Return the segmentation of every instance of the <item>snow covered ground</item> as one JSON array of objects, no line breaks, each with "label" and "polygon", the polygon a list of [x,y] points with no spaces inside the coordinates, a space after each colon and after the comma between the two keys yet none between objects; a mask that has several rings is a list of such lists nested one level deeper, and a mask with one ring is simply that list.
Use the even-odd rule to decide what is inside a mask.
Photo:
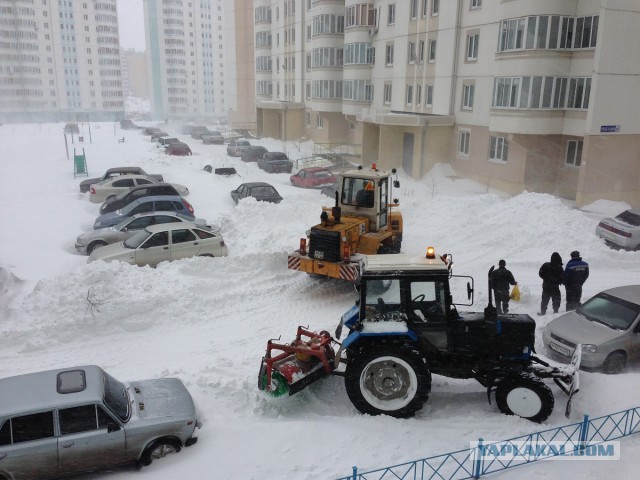
[{"label": "snow covered ground", "polygon": [[[230,253],[227,258],[197,258],[162,264],[156,269],[98,262],[87,266],[85,257],[74,253],[76,235],[91,228],[99,209],[78,188],[71,160],[67,159],[61,124],[1,125],[0,191],[0,378],[50,368],[97,363],[122,381],[173,375],[183,380],[195,398],[203,422],[198,444],[138,472],[128,468],[88,475],[79,478],[218,479],[329,479],[348,475],[355,464],[363,471],[465,448],[479,438],[499,440],[571,422],[563,416],[564,395],[555,388],[557,409],[543,426],[500,414],[479,383],[434,376],[431,398],[415,418],[405,420],[360,415],[348,400],[341,377],[325,378],[293,397],[270,399],[257,389],[257,373],[268,338],[292,339],[298,324],[333,331],[341,314],[355,302],[353,287],[345,283],[315,280],[286,268],[286,254],[293,249],[330,200],[317,191],[292,188],[287,174],[271,175],[226,155],[225,146],[209,145],[185,137],[195,154],[191,157],[168,157],[138,131],[123,131],[110,122],[80,126],[86,143],[68,146],[86,152],[90,176],[100,176],[108,167],[134,165],[189,187],[196,215],[220,226]],[[599,201],[579,211],[568,202],[549,195],[529,193],[509,197],[458,177],[446,166],[439,166],[419,181],[400,175],[401,187],[394,195],[400,199],[405,225],[403,251],[422,253],[428,244],[454,255],[454,273],[472,275],[476,280],[475,310],[483,310],[488,298],[485,283],[487,270],[503,257],[521,287],[522,301],[512,305],[512,312],[533,314],[539,330],[555,316],[537,317],[541,288],[538,269],[557,250],[566,262],[572,250],[578,249],[591,267],[591,275],[584,288],[584,299],[608,287],[640,283],[640,254],[608,249],[593,233],[599,217],[627,209],[625,204]],[[579,421],[586,412],[593,417],[640,405],[640,373],[632,370],[617,376],[582,373],[582,391],[574,398],[572,422]],[[542,462],[498,475],[492,478],[556,478],[563,476],[590,478],[635,478],[640,438],[623,438],[620,462]],[[256,180],[269,181],[285,199],[277,205],[245,200],[235,206],[228,193],[241,183]],[[286,152],[294,159],[310,155],[312,145],[264,139],[253,143]],[[218,177],[202,170],[205,165],[236,167],[239,177]],[[176,125],[162,125],[163,129],[182,138]],[[98,307],[88,310],[88,297]]]}]

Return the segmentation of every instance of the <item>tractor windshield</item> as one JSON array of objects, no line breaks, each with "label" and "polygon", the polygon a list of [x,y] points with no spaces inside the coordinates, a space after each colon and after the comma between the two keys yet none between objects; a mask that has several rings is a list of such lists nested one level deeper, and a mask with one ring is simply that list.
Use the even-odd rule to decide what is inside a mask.
[{"label": "tractor windshield", "polygon": [[347,205],[370,208],[374,206],[375,198],[375,189],[374,182],[375,181],[361,178],[345,178],[343,184],[341,196],[342,204]]},{"label": "tractor windshield", "polygon": [[394,312],[400,312],[401,308],[400,279],[368,279],[366,283],[366,294],[365,317],[370,320],[383,320],[390,314]]}]

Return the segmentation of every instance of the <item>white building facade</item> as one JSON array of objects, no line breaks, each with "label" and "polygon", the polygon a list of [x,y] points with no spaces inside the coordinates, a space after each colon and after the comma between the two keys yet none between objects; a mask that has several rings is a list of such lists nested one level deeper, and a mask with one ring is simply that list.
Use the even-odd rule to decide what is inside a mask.
[{"label": "white building facade", "polygon": [[0,117],[10,121],[93,120],[116,120],[124,117],[124,107],[119,52],[119,39],[116,0],[87,1],[55,0],[0,0]]},{"label": "white building facade", "polygon": [[422,177],[436,162],[450,163],[458,173],[514,194],[525,190],[553,193],[585,204],[602,197],[640,206],[640,120],[636,113],[640,107],[640,3],[636,0],[383,0],[305,0],[302,7],[299,2],[254,0],[256,54],[256,98],[258,130],[265,135],[291,139],[304,135],[320,142],[361,144],[364,163],[375,162],[386,168],[402,166],[411,176]]}]

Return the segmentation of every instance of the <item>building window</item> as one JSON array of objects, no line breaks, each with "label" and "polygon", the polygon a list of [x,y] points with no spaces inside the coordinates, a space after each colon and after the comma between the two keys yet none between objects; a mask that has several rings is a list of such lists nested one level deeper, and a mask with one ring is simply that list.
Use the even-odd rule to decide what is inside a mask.
[{"label": "building window", "polygon": [[410,64],[411,64],[415,63],[416,59],[416,46],[415,42],[409,42],[408,45],[408,60]]},{"label": "building window", "polygon": [[588,109],[591,84],[591,77],[576,77],[572,78],[560,77],[540,77],[497,77],[494,81],[493,107],[497,108],[564,109]]},{"label": "building window", "polygon": [[466,130],[459,130],[458,137],[458,153],[460,157],[468,158],[469,153],[470,135],[470,131]]},{"label": "building window", "polygon": [[384,96],[383,100],[384,104],[389,105],[391,104],[392,98],[392,84],[390,83],[385,83],[384,86]]},{"label": "building window", "polygon": [[392,4],[388,5],[388,22],[387,20],[388,25],[396,24],[395,23],[395,4]]},{"label": "building window", "polygon": [[500,24],[498,48],[499,52],[512,50],[531,49],[591,49],[596,47],[599,18],[598,16],[575,17],[542,15],[502,20]]},{"label": "building window", "polygon": [[474,89],[475,85],[471,84],[463,85],[463,99],[462,106],[463,110],[473,110],[474,93]]},{"label": "building window", "polygon": [[496,161],[506,162],[508,157],[508,142],[506,138],[507,137],[490,136],[489,155],[489,159]]},{"label": "building window", "polygon": [[308,110],[305,114],[306,120],[306,126],[308,129],[311,125],[311,114]]},{"label": "building window", "polygon": [[435,61],[436,55],[436,40],[429,40],[429,51],[428,62],[431,63]]},{"label": "building window", "polygon": [[324,125],[323,118],[323,116],[322,115],[318,113],[316,117],[316,125],[318,129],[322,129]]},{"label": "building window", "polygon": [[417,85],[416,90],[416,97],[415,104],[418,106],[420,106],[422,101],[421,99],[422,95],[422,85]]},{"label": "building window", "polygon": [[388,44],[386,45],[385,56],[385,63],[388,67],[389,66],[393,65],[394,49],[394,45],[392,44]]},{"label": "building window", "polygon": [[481,8],[482,4],[482,0],[470,0],[470,9],[476,9]]},{"label": "building window", "polygon": [[420,0],[411,0],[410,11],[410,18],[412,19],[416,19],[418,15],[418,11],[419,5]]},{"label": "building window", "polygon": [[428,107],[432,107],[433,103],[433,86],[431,85],[427,85],[426,88],[425,106]]},{"label": "building window", "polygon": [[473,34],[467,36],[467,61],[476,61],[478,57],[478,50],[479,34]]},{"label": "building window", "polygon": [[423,63],[424,62],[425,50],[425,43],[422,39],[419,43],[418,59],[419,63]]},{"label": "building window", "polygon": [[407,85],[406,88],[406,104],[408,105],[412,105],[413,103],[413,85]]},{"label": "building window", "polygon": [[432,0],[431,15],[433,16],[437,16],[439,13],[439,0]]},{"label": "building window", "polygon": [[583,140],[577,141],[571,140],[567,142],[566,155],[566,164],[572,166],[579,167],[581,164],[581,159],[583,147]]}]

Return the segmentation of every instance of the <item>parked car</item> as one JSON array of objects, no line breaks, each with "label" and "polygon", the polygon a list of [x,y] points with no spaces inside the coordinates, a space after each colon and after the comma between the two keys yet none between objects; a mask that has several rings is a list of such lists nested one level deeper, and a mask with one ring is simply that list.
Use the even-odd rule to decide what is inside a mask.
[{"label": "parked car", "polygon": [[105,213],[97,217],[93,227],[95,229],[108,227],[116,225],[128,217],[143,213],[156,212],[174,212],[179,213],[187,217],[192,221],[195,219],[194,209],[190,203],[185,199],[179,196],[147,196],[149,197],[138,198],[122,208],[111,212]]},{"label": "parked car", "polygon": [[189,221],[181,223],[170,223],[150,226],[137,232],[127,240],[116,244],[112,244],[93,251],[88,259],[88,263],[100,260],[108,262],[115,261],[121,261],[140,266],[155,266],[164,261],[170,261],[197,256],[208,257],[227,256],[227,248],[221,235],[198,227]]},{"label": "parked car", "polygon": [[206,126],[193,126],[191,130],[191,134],[190,134],[193,139],[202,139],[202,136],[206,134],[211,133],[210,132]]},{"label": "parked car", "polygon": [[150,138],[152,142],[156,142],[158,138],[164,137],[168,137],[169,135],[168,133],[163,131],[158,131],[160,132],[155,132],[151,134]]},{"label": "parked car", "polygon": [[241,160],[245,162],[256,162],[268,151],[265,147],[259,146],[250,146],[245,148],[241,154]]},{"label": "parked car", "polygon": [[165,148],[165,153],[169,155],[180,156],[188,156],[193,154],[190,148],[186,143],[179,142],[169,144]]},{"label": "parked car", "polygon": [[158,147],[166,147],[171,144],[177,143],[181,143],[179,139],[175,137],[158,137],[156,141]]},{"label": "parked car", "polygon": [[329,169],[322,167],[311,167],[299,170],[296,174],[291,176],[290,179],[292,185],[304,188],[314,188],[321,187],[333,184],[337,181],[337,177]]},{"label": "parked car", "polygon": [[125,119],[120,121],[120,128],[124,130],[132,129],[136,129],[143,128],[138,126],[137,126],[132,120],[128,119]]},{"label": "parked car", "polygon": [[575,310],[564,314],[551,321],[543,330],[543,342],[550,357],[568,362],[578,344],[582,346],[582,355],[581,368],[588,370],[598,370],[608,374],[615,374],[621,372],[629,361],[640,358],[640,285],[630,285],[609,289],[597,294]]},{"label": "parked car", "polygon": [[204,144],[224,144],[225,139],[224,138],[222,134],[218,131],[210,131],[207,133],[202,135],[202,140]]},{"label": "parked car", "polygon": [[320,191],[321,191],[321,194],[325,195],[333,199],[335,199],[335,194],[338,190],[337,181],[333,183],[322,187]]},{"label": "parked car", "polygon": [[143,135],[147,135],[149,136],[156,132],[160,132],[161,130],[160,128],[154,127],[144,127],[142,133]]},{"label": "parked car", "polygon": [[230,141],[227,147],[227,151],[228,155],[236,157],[241,156],[242,153],[246,148],[251,146],[250,141],[243,139],[237,139]]},{"label": "parked car", "polygon": [[180,129],[180,133],[190,135],[194,126],[195,125],[188,124],[184,124]]},{"label": "parked car", "polygon": [[169,223],[192,222],[201,228],[215,232],[219,232],[219,227],[208,225],[204,219],[194,219],[175,212],[152,212],[133,215],[132,217],[128,217],[116,225],[89,231],[79,235],[76,240],[75,247],[77,252],[84,255],[89,255],[94,249],[103,247],[103,246],[123,241],[130,237],[139,230],[151,225]]},{"label": "parked car", "polygon": [[601,220],[596,228],[596,233],[599,237],[603,238],[608,245],[617,248],[621,248],[627,250],[636,250],[640,249],[640,209],[630,209],[622,212],[614,218],[605,218]]},{"label": "parked car", "polygon": [[115,167],[107,170],[103,176],[84,180],[80,184],[80,191],[84,193],[89,191],[91,185],[98,183],[107,179],[122,175],[145,175],[161,182],[163,181],[163,176],[159,174],[149,174],[139,167]]},{"label": "parked car", "polygon": [[239,201],[244,198],[252,197],[259,201],[264,201],[274,203],[280,203],[282,198],[275,188],[268,183],[260,182],[254,182],[250,183],[241,184],[236,190],[231,191],[231,197],[237,205]]},{"label": "parked car", "polygon": [[161,378],[124,383],[117,380],[98,366],[88,365],[25,374],[0,379],[0,390],[3,394],[0,404],[0,478],[16,480],[31,480],[54,478],[131,463],[148,466],[154,459],[179,451],[196,443],[195,429],[200,427],[192,397],[183,383],[178,378]]},{"label": "parked car", "polygon": [[291,173],[293,168],[293,163],[288,158],[286,154],[282,152],[266,152],[261,159],[258,160],[258,167],[269,173]]},{"label": "parked car", "polygon": [[134,187],[113,197],[107,198],[100,208],[100,213],[102,214],[114,211],[123,207],[132,201],[136,199],[148,196],[187,196],[189,192],[186,186],[176,185],[162,182],[158,182]]},{"label": "parked car", "polygon": [[79,134],[79,128],[77,123],[67,123],[64,128],[64,132],[67,133],[72,133]]},{"label": "parked car", "polygon": [[[164,183],[143,175],[127,175],[109,179],[93,185],[90,188],[90,201],[96,203],[100,203],[111,197],[115,197],[128,191],[133,188],[145,185],[158,184]],[[189,192],[188,188],[182,185],[176,184],[171,184],[180,196],[187,196]]]}]

